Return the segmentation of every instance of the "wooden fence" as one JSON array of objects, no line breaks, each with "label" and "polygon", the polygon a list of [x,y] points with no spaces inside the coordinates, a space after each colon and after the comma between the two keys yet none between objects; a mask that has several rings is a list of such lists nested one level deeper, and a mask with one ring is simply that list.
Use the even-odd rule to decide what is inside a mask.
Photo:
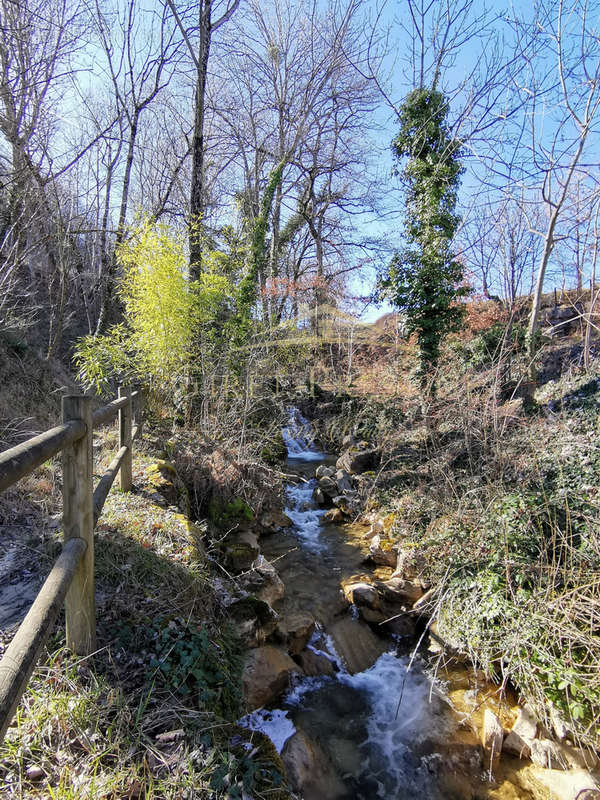
[{"label": "wooden fence", "polygon": [[[0,742],[4,735],[63,604],[65,605],[66,643],[76,654],[89,655],[96,649],[96,628],[94,562],[94,529],[116,475],[120,470],[120,486],[123,491],[130,491],[132,484],[132,443],[141,433],[143,417],[143,395],[120,387],[117,400],[93,412],[91,397],[74,395],[62,397],[62,424],[0,454],[0,493],[62,450],[64,547],[25,618],[0,661]],[[118,415],[119,424],[119,450],[97,485],[93,489],[93,430],[112,421]]]}]

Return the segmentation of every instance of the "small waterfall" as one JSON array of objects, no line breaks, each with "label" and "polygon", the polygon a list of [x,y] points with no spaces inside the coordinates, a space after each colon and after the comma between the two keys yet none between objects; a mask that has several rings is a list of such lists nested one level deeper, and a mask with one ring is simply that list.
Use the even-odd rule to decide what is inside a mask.
[{"label": "small waterfall", "polygon": [[291,406],[288,410],[289,419],[288,423],[282,430],[283,439],[288,451],[288,457],[291,459],[307,461],[315,461],[322,460],[326,455],[314,447],[314,437],[312,436],[310,424],[297,408]]}]

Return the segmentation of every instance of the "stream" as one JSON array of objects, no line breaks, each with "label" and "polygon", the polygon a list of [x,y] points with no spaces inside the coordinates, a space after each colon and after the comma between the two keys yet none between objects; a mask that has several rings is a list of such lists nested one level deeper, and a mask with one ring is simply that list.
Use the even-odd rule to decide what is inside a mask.
[{"label": "stream", "polygon": [[[293,520],[293,528],[260,541],[263,554],[276,568],[286,587],[286,596],[275,609],[284,614],[310,610],[318,624],[308,648],[334,663],[334,676],[304,677],[289,691],[276,709],[260,709],[245,717],[242,724],[268,734],[280,753],[289,739],[299,730],[314,745],[320,756],[313,781],[303,791],[304,800],[384,798],[402,800],[418,793],[429,800],[492,796],[485,793],[474,795],[470,788],[473,781],[481,787],[484,770],[474,734],[461,729],[461,720],[440,687],[428,674],[420,657],[411,658],[415,640],[380,639],[349,609],[340,594],[340,580],[364,573],[364,548],[360,544],[365,526],[321,524],[325,510],[318,508],[313,498],[315,468],[320,464],[332,464],[336,459],[318,450],[311,441],[308,424],[294,408],[290,411],[290,423],[283,432],[288,451],[288,471],[298,477],[287,485],[287,515]],[[343,656],[346,651],[354,661],[366,658],[366,668],[352,672]]]}]

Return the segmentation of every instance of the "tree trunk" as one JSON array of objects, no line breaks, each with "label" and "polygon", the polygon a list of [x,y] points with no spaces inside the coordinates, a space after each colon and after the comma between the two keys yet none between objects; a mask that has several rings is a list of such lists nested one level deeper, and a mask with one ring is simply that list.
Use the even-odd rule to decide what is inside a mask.
[{"label": "tree trunk", "polygon": [[204,150],[205,97],[211,34],[211,0],[201,0],[199,15],[199,28],[200,40],[197,64],[197,75],[195,95],[195,110],[194,127],[192,143],[192,174],[191,179],[189,233],[190,261],[190,279],[196,279],[200,276],[202,269],[202,228],[205,209]]}]

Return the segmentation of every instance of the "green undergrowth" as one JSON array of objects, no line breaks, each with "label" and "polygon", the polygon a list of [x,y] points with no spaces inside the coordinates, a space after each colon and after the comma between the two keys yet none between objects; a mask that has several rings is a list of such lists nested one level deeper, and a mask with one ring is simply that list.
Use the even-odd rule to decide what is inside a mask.
[{"label": "green undergrowth", "polygon": [[512,682],[551,730],[552,719],[560,716],[574,739],[597,749],[600,745],[600,468],[598,433],[600,426],[600,383],[590,376],[564,377],[538,390],[534,414],[521,413],[507,422],[484,395],[442,398],[437,405],[435,426],[401,430],[390,452],[388,472],[381,479],[376,505],[397,514],[394,532],[401,548],[418,553],[424,575],[434,588],[430,605],[442,637],[498,681]]},{"label": "green undergrowth", "polygon": [[[96,530],[97,623],[98,651],[89,658],[78,658],[64,647],[64,620],[60,618],[46,654],[34,673],[14,721],[0,747],[0,795],[21,798],[71,799],[196,798],[288,797],[281,760],[264,736],[237,727],[235,722],[243,712],[241,689],[243,646],[222,607],[209,562],[204,557],[204,524],[195,524],[157,495],[152,469],[157,459],[141,445],[134,459],[134,491],[126,494],[113,487]],[[97,456],[98,473],[110,454],[101,451]]]}]

